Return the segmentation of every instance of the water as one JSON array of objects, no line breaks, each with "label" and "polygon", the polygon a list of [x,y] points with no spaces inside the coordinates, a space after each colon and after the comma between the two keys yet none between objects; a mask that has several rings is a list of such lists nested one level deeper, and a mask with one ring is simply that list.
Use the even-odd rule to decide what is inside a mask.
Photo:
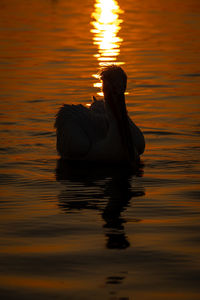
[{"label": "water", "polygon": [[[117,49],[116,62],[122,64],[128,76],[128,93],[126,97],[129,114],[145,133],[146,147],[139,170],[133,174],[124,169],[104,167],[65,166],[59,160],[55,147],[54,116],[62,103],[90,103],[91,96],[99,92],[93,74],[97,73],[102,61],[98,60],[99,44],[95,44],[94,21],[95,1],[39,0],[1,0],[0,7],[0,87],[1,91],[0,110],[1,136],[0,157],[1,161],[0,172],[1,196],[0,211],[0,294],[2,299],[145,299],[199,299],[200,263],[199,259],[200,245],[199,139],[200,127],[199,109],[200,49],[200,5],[198,0],[118,1],[120,26],[115,31]],[[104,51],[101,56],[105,58]]]}]

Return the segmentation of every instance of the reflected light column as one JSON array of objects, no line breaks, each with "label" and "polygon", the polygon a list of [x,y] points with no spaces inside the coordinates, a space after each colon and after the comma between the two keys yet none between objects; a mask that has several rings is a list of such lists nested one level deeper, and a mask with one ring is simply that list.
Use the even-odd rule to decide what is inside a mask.
[{"label": "reflected light column", "polygon": [[[117,35],[121,27],[120,25],[123,21],[118,16],[123,13],[118,4],[116,0],[95,0],[94,11],[91,16],[93,20],[91,23],[93,25],[93,29],[90,30],[93,34],[93,41],[94,45],[97,45],[98,49],[98,53],[94,55],[97,58],[99,66],[99,69],[106,66],[115,64],[116,65],[121,65],[125,63],[117,61],[117,58],[120,52],[120,46],[123,40],[119,37]],[[102,82],[94,83],[94,87],[102,88]],[[98,74],[93,74],[93,77],[100,79]],[[97,94],[102,96],[102,91]]]}]

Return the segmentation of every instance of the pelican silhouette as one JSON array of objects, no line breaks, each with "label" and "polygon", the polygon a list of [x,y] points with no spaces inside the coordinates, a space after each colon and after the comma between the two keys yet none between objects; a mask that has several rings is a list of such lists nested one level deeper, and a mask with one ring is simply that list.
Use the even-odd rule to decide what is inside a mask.
[{"label": "pelican silhouette", "polygon": [[82,105],[70,105],[66,104],[61,107],[56,116],[55,126],[57,134],[57,150],[61,158],[73,161],[85,161],[105,163],[124,163],[135,164],[138,160],[140,155],[144,152],[145,146],[144,136],[141,131],[133,122],[128,115],[125,102],[125,93],[127,81],[127,76],[121,67],[113,65],[103,69],[100,75],[104,96],[104,101],[97,100],[93,96],[93,102],[89,108]]}]

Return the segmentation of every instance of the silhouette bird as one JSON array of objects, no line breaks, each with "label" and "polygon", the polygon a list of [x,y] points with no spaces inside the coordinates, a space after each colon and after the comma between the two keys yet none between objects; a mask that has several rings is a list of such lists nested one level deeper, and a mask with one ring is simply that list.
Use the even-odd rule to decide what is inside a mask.
[{"label": "silhouette bird", "polygon": [[104,101],[97,100],[93,96],[93,102],[89,108],[82,105],[70,105],[66,104],[61,107],[56,116],[55,126],[57,134],[57,150],[61,158],[73,161],[95,162],[106,163],[127,163],[133,165],[138,161],[140,155],[144,152],[145,146],[144,136],[140,130],[129,117],[127,112],[124,93],[126,89],[127,77],[122,68],[117,66],[108,66],[102,70],[100,77],[102,81],[102,85],[104,96]]}]

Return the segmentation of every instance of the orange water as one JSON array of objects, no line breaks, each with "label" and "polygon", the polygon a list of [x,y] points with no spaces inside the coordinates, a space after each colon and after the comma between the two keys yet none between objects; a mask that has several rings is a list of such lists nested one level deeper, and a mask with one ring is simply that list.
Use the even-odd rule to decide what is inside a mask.
[{"label": "orange water", "polygon": [[[200,113],[199,109],[200,97],[199,85],[200,73],[200,5],[198,0],[141,0],[107,1],[118,6],[115,11],[111,9],[111,17],[115,16],[112,31],[108,32],[109,18],[100,19],[94,15],[100,3],[106,12],[105,1],[31,0],[0,0],[0,132],[1,136],[0,157],[1,161],[0,172],[1,197],[0,208],[0,291],[1,299],[147,299],[199,299],[200,265],[200,201],[199,182],[200,166],[199,155]],[[101,66],[111,62],[120,63],[128,74],[127,106],[130,116],[145,134],[146,150],[142,158],[142,165],[136,174],[129,174],[124,170],[105,168],[88,169],[60,164],[55,147],[54,116],[62,103],[90,103],[92,95],[99,97],[98,79],[94,77]],[[100,24],[99,31],[95,31],[94,21]]]}]

